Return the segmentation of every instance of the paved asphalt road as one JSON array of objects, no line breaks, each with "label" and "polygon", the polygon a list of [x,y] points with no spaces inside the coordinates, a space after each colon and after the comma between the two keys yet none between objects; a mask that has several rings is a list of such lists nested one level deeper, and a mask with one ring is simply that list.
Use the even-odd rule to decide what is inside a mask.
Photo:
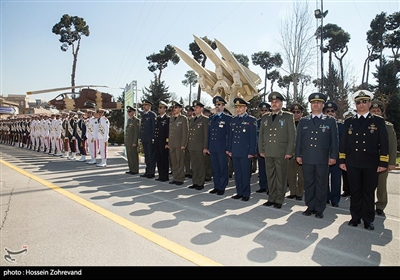
[{"label": "paved asphalt road", "polygon": [[[67,266],[71,267],[94,266],[322,266],[399,266],[400,201],[399,194],[400,170],[390,171],[388,181],[389,205],[385,210],[387,218],[376,217],[374,232],[364,229],[362,224],[356,228],[348,226],[349,217],[349,198],[342,199],[338,208],[327,206],[322,220],[313,216],[307,217],[301,214],[306,208],[303,201],[286,199],[281,209],[262,206],[267,199],[267,194],[254,193],[258,188],[256,172],[252,178],[252,195],[248,202],[230,199],[235,193],[234,182],[231,178],[225,195],[219,196],[207,193],[213,187],[210,181],[202,191],[188,189],[189,178],[182,187],[126,174],[127,163],[123,155],[124,147],[113,146],[109,147],[108,167],[104,168],[64,159],[6,145],[0,145],[1,185],[1,246],[3,255],[0,263],[3,268],[42,266]],[[141,174],[145,170],[141,164]]]}]

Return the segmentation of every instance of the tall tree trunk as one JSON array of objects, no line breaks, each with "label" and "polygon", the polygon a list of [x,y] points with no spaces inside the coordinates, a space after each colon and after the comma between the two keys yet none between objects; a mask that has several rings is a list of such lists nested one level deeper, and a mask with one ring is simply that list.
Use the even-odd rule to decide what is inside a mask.
[{"label": "tall tree trunk", "polygon": [[[80,40],[79,38],[77,45],[76,51],[75,52],[74,44],[72,44],[73,63],[72,67],[71,80],[71,86],[74,87],[75,85],[76,68],[77,64],[77,58],[80,46]],[[75,88],[72,88],[71,92],[75,93]]]}]

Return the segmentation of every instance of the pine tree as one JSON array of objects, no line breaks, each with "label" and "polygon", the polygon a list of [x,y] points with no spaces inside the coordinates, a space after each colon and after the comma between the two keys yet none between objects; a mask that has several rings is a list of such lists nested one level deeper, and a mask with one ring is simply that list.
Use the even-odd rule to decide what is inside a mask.
[{"label": "pine tree", "polygon": [[171,96],[168,90],[170,88],[165,85],[165,81],[158,82],[158,79],[156,74],[154,74],[154,80],[152,80],[151,79],[149,88],[145,87],[145,89],[143,92],[144,99],[146,99],[153,103],[151,111],[158,112],[157,108],[160,101],[164,101],[168,104],[170,101]]}]

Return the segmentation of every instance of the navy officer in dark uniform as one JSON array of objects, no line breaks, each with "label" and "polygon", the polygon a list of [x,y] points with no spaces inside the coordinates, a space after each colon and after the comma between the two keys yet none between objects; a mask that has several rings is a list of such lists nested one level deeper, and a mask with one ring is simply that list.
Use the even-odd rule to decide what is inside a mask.
[{"label": "navy officer in dark uniform", "polygon": [[168,104],[163,101],[160,101],[158,107],[158,116],[156,120],[155,127],[154,143],[155,149],[155,153],[157,168],[159,176],[156,180],[163,182],[169,181],[169,151],[167,147],[168,143],[170,118],[167,114]]},{"label": "navy officer in dark uniform", "polygon": [[231,156],[233,161],[233,165],[235,172],[236,195],[232,196],[233,199],[242,199],[244,202],[249,200],[251,191],[250,187],[251,171],[252,158],[256,155],[257,137],[257,122],[256,118],[248,114],[247,109],[249,104],[250,103],[241,98],[234,98],[234,105],[236,109],[237,116],[232,119],[231,124],[231,129],[229,139],[229,156]]},{"label": "navy officer in dark uniform", "polygon": [[375,190],[377,186],[379,173],[384,171],[388,168],[389,156],[389,146],[388,135],[384,119],[381,117],[370,113],[369,110],[373,96],[372,92],[365,90],[358,90],[353,95],[353,99],[356,104],[357,115],[345,120],[339,148],[339,158],[340,168],[347,171],[347,176],[350,188],[350,209],[351,219],[347,224],[355,227],[363,220],[365,229],[374,230],[373,222],[375,217]]},{"label": "navy officer in dark uniform", "polygon": [[308,216],[315,214],[315,218],[323,218],[323,212],[326,208],[327,194],[327,188],[329,177],[329,166],[336,164],[339,149],[337,125],[335,119],[322,113],[323,108],[327,98],[325,94],[319,93],[313,93],[308,97],[311,104],[311,114],[305,117],[301,118],[297,127],[296,143],[295,154],[297,162],[302,165],[303,175],[304,179],[305,201],[307,208],[302,214]]},{"label": "navy officer in dark uniform", "polygon": [[213,177],[214,187],[209,193],[215,193],[218,195],[223,195],[229,180],[228,173],[228,145],[229,141],[230,125],[232,118],[232,116],[224,112],[226,102],[221,96],[216,96],[212,99],[215,106],[215,114],[209,117],[208,147],[208,154],[210,154],[210,158]]},{"label": "navy officer in dark uniform", "polygon": [[146,166],[144,174],[140,175],[140,177],[153,178],[155,177],[155,165],[156,167],[155,156],[154,138],[155,128],[155,124],[157,116],[151,109],[152,103],[148,100],[143,100],[142,105],[143,111],[141,119],[140,137],[140,141],[142,142]]}]

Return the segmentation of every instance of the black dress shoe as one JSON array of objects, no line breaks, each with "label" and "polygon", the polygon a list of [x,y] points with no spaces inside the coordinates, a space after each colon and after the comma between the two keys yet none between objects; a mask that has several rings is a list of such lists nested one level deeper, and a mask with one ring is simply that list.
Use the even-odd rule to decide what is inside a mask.
[{"label": "black dress shoe", "polygon": [[192,175],[188,174],[185,174],[185,177],[188,178],[192,178]]},{"label": "black dress shoe", "polygon": [[370,230],[374,230],[374,226],[372,222],[364,222],[364,228]]},{"label": "black dress shoe", "polygon": [[347,192],[343,192],[341,195],[341,197],[347,197],[351,195]]},{"label": "black dress shoe", "polygon": [[268,201],[263,204],[265,206],[271,206],[275,204],[276,203]]},{"label": "black dress shoe", "polygon": [[217,193],[218,191],[218,189],[214,189],[216,188],[212,189],[212,190],[208,192],[211,194]]},{"label": "black dress shoe", "polygon": [[190,189],[194,189],[199,186],[196,184],[194,184],[187,187]]},{"label": "black dress shoe", "polygon": [[176,184],[176,181],[174,180],[170,182],[168,183],[170,184]]},{"label": "black dress shoe", "polygon": [[321,212],[317,212],[315,215],[316,218],[323,218],[323,213]]},{"label": "black dress shoe", "polygon": [[286,196],[286,198],[292,199],[296,197],[296,195],[290,195]]},{"label": "black dress shoe", "polygon": [[232,175],[229,175],[229,178],[232,178]]},{"label": "black dress shoe", "polygon": [[333,203],[332,201],[332,207],[339,207],[339,204],[337,203]]},{"label": "black dress shoe", "polygon": [[132,172],[128,171],[124,173],[128,174],[132,174]]},{"label": "black dress shoe", "polygon": [[249,199],[249,197],[242,197],[242,199],[240,200],[244,201],[248,201]]},{"label": "black dress shoe", "polygon": [[155,176],[153,173],[152,175],[148,175],[147,178],[151,179],[156,177]]},{"label": "black dress shoe", "polygon": [[306,211],[303,212],[302,215],[309,216],[313,214],[314,214],[318,213],[314,210],[312,210],[308,208],[307,207]]},{"label": "black dress shoe", "polygon": [[140,177],[146,177],[147,179],[148,174],[144,174],[140,175]]},{"label": "black dress shoe", "polygon": [[383,210],[381,209],[376,209],[376,214],[380,216],[385,217],[385,214]]},{"label": "black dress shoe", "polygon": [[211,181],[211,178],[205,178],[205,181]]},{"label": "black dress shoe", "polygon": [[159,178],[154,179],[157,181],[161,181],[161,179]]},{"label": "black dress shoe", "polygon": [[183,183],[184,182],[176,181],[175,180],[175,184],[178,185],[182,185]]},{"label": "black dress shoe", "polygon": [[302,200],[302,196],[296,196],[296,200],[301,201]]},{"label": "black dress shoe", "polygon": [[218,190],[217,195],[222,195],[226,192],[224,190]]},{"label": "black dress shoe", "polygon": [[244,196],[240,195],[237,194],[231,197],[234,199],[239,199],[243,197]]},{"label": "black dress shoe", "polygon": [[202,186],[198,186],[194,189],[199,190],[200,190],[204,189],[204,185],[200,185]]},{"label": "black dress shoe", "polygon": [[263,193],[267,191],[266,189],[261,189],[261,188],[257,190],[256,193]]},{"label": "black dress shoe", "polygon": [[360,220],[352,219],[348,222],[348,225],[355,227],[359,226],[357,225],[361,223],[361,220],[359,219]]},{"label": "black dress shoe", "polygon": [[162,182],[166,182],[170,180],[168,179],[161,179],[158,181]]},{"label": "black dress shoe", "polygon": [[274,206],[274,208],[276,208],[280,209],[282,206],[283,205],[279,203],[275,203]]}]

